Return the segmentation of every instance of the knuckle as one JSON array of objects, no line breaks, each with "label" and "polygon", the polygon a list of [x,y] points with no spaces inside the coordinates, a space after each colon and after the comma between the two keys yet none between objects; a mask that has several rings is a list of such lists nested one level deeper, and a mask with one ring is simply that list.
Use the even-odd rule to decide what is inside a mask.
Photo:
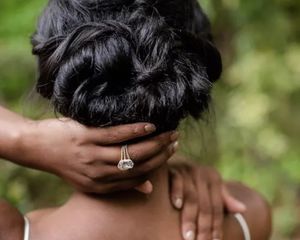
[{"label": "knuckle", "polygon": [[78,145],[80,143],[80,139],[78,135],[74,134],[73,133],[70,137],[70,142],[73,144]]},{"label": "knuckle", "polygon": [[91,167],[92,166],[84,164],[80,167],[82,167],[81,172],[81,174],[89,178],[89,175]]},{"label": "knuckle", "polygon": [[93,165],[94,163],[94,161],[88,154],[84,156],[82,154],[81,157],[75,158],[78,159],[83,167],[86,166],[86,169],[84,170],[89,171],[89,167]]},{"label": "knuckle", "polygon": [[74,153],[75,159],[81,160],[85,159],[85,155],[86,156],[83,152],[82,150],[77,149],[72,153]]},{"label": "knuckle", "polygon": [[158,140],[155,141],[154,146],[158,151],[159,149],[159,151],[163,149],[164,146],[162,142],[158,139]]},{"label": "knuckle", "polygon": [[159,142],[161,146],[166,146],[170,141],[168,136],[170,135],[167,134],[162,134],[158,136],[157,137],[157,142]]},{"label": "knuckle", "polygon": [[189,204],[191,206],[197,206],[198,208],[198,197],[194,192],[190,192],[188,190],[185,194],[186,202],[186,204]]},{"label": "knuckle", "polygon": [[203,205],[200,209],[201,215],[202,218],[206,218],[210,219],[212,216],[212,211],[210,207],[203,207]]},{"label": "knuckle", "polygon": [[131,126],[127,127],[126,126],[123,128],[121,128],[115,131],[113,131],[112,136],[113,136],[113,140],[116,140],[121,138],[121,140],[123,140],[130,136],[131,137],[133,137],[137,135],[138,131],[138,129]]},{"label": "knuckle", "polygon": [[132,124],[134,125],[128,125],[123,127],[125,128],[120,128],[118,134],[119,134],[125,137],[128,136],[133,137],[138,136],[142,134],[143,134],[143,128],[138,124]]},{"label": "knuckle", "polygon": [[113,142],[117,140],[119,135],[118,132],[119,131],[114,131],[109,133],[107,139],[110,141],[108,142]]},{"label": "knuckle", "polygon": [[102,174],[98,172],[93,168],[91,168],[88,170],[88,174],[87,174],[90,179],[93,180],[98,179],[102,177]]},{"label": "knuckle", "polygon": [[107,129],[103,129],[103,139],[104,139],[108,142],[112,142],[117,139],[118,135],[118,132],[120,131],[114,130],[111,128],[105,128]]},{"label": "knuckle", "polygon": [[210,224],[208,223],[201,223],[203,224],[199,224],[198,229],[199,233],[200,231],[202,235],[208,235],[210,234],[212,229],[211,228]]},{"label": "knuckle", "polygon": [[129,133],[134,136],[137,135],[139,135],[143,133],[143,128],[139,125],[135,124],[135,125],[130,126],[128,130]]},{"label": "knuckle", "polygon": [[93,171],[90,167],[85,170],[85,174],[89,179],[93,179],[94,177],[94,172]]},{"label": "knuckle", "polygon": [[93,181],[90,179],[87,178],[81,181],[83,182],[80,183],[80,187],[86,191],[91,191],[93,189],[94,185]]}]

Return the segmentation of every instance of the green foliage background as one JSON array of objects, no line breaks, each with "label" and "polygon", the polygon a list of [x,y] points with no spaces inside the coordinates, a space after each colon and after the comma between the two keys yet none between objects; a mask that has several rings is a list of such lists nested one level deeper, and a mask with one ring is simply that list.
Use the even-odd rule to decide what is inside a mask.
[{"label": "green foliage background", "polygon": [[[201,124],[200,136],[193,133],[184,134],[183,146],[189,146],[188,153],[207,163],[211,163],[218,167],[226,179],[236,179],[245,182],[259,190],[268,198],[274,209],[274,240],[298,239],[300,211],[299,205],[300,201],[300,137],[300,78],[300,1],[292,0],[202,0],[201,2],[211,19],[217,42],[222,51],[224,60],[224,73],[222,78],[216,85],[214,96],[214,111],[213,124]],[[34,58],[31,56],[29,38],[34,29],[36,20],[46,1],[42,0],[0,0],[0,102],[12,109],[33,118],[38,118],[46,107],[32,97],[32,87],[36,76]],[[67,197],[68,189],[56,178],[46,174],[24,169],[2,161],[0,165],[0,195],[10,200],[24,211],[61,202]],[[205,154],[199,152],[199,145],[204,146]],[[187,148],[183,147],[181,151],[185,152]]]}]

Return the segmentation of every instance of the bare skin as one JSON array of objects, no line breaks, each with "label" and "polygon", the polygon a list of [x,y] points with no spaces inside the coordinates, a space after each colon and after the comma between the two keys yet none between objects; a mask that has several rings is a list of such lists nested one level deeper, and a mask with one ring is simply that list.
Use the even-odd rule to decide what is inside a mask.
[{"label": "bare skin", "polygon": [[[119,160],[120,146],[122,142],[155,133],[155,126],[148,123],[140,123],[103,129],[88,128],[70,119],[50,119],[38,121],[27,119],[0,106],[0,157],[20,165],[56,174],[69,183],[80,192],[102,194],[120,190],[126,190],[134,187],[139,191],[146,194],[151,193],[153,187],[149,181],[145,184],[140,184],[148,179],[147,174],[158,168],[169,159],[176,149],[178,138],[178,132],[165,133],[130,146],[130,156],[138,163],[138,167],[128,173],[121,173],[115,166]],[[196,194],[197,191],[185,191],[191,187],[189,178],[183,178],[181,174],[172,175],[170,180],[172,185],[172,191],[171,195],[173,206],[181,211],[182,229],[182,235],[191,230],[199,232],[200,240],[210,240],[210,234],[217,234],[221,240],[222,232],[220,224],[216,225],[215,222],[221,223],[224,217],[211,209],[209,218],[202,214],[203,208],[198,207],[204,199],[208,199],[211,191],[224,201],[215,202],[211,205],[219,209],[225,207],[233,212],[244,212],[244,206],[230,195],[221,190],[221,181],[215,183],[213,189],[206,188],[212,181],[211,174],[202,174],[203,187],[196,189],[202,194]],[[202,222],[206,227],[211,229],[211,233],[207,234],[206,228],[197,228],[197,222]],[[193,212],[189,209],[198,209],[198,213]],[[200,196],[197,202],[192,200]]]},{"label": "bare skin", "polygon": [[147,180],[146,174],[158,168],[169,159],[170,153],[174,152],[174,145],[178,139],[178,133],[174,131],[156,136],[145,141],[136,144],[132,146],[132,154],[139,167],[129,174],[123,174],[115,168],[120,158],[120,145],[126,141],[146,136],[155,132],[155,125],[148,123],[139,123],[108,128],[89,128],[78,123],[70,119],[50,119],[38,121],[32,121],[0,107],[0,157],[7,159],[16,164],[51,173],[57,175],[69,183],[77,189],[84,192],[99,193],[105,193],[129,189],[140,185]]},{"label": "bare skin", "polygon": [[[31,240],[79,240],[83,239],[98,240],[121,240],[125,239],[140,240],[156,239],[161,240],[171,239],[176,240],[182,239],[180,227],[180,213],[173,208],[170,200],[169,191],[169,182],[168,167],[164,166],[150,178],[154,185],[154,192],[148,197],[135,191],[128,191],[107,196],[94,196],[88,195],[78,192],[74,193],[66,204],[58,208],[33,212],[28,214],[31,224]],[[270,233],[271,220],[269,208],[263,198],[253,191],[240,184],[231,183],[226,185],[230,192],[236,197],[245,203],[247,210],[244,215],[249,225],[253,240],[268,240]],[[243,240],[243,236],[239,225],[232,215],[226,215],[223,224],[224,240]],[[11,240],[15,240],[22,239],[23,227],[21,215],[14,209],[10,209],[10,215],[16,215],[14,221],[18,220],[19,225],[13,224],[15,231],[10,231],[6,230],[5,238],[0,239]]]},{"label": "bare skin", "polygon": [[182,234],[187,240],[189,235],[194,235],[197,240],[215,239],[222,240],[223,238],[223,233],[224,211],[225,210],[229,213],[244,213],[247,209],[246,205],[239,201],[228,191],[228,188],[221,176],[214,168],[206,166],[201,166],[192,162],[187,159],[181,158],[181,162],[172,164],[171,173],[172,178],[171,185],[171,198],[175,203],[177,198],[183,199],[182,203],[181,216]]}]

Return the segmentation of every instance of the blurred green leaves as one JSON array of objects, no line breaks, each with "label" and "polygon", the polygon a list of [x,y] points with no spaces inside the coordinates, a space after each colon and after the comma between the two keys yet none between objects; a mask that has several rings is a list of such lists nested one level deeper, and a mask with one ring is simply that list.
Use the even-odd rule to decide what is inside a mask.
[{"label": "blurred green leaves", "polygon": [[273,239],[291,239],[294,228],[299,222],[299,216],[295,213],[300,210],[295,201],[299,195],[300,158],[300,110],[299,106],[300,100],[300,40],[299,30],[300,20],[300,1],[278,0],[274,1],[266,0],[254,1],[232,0],[214,0],[207,3],[214,19],[213,26],[216,30],[217,41],[223,50],[225,63],[225,70],[222,81],[218,84],[215,95],[217,112],[218,138],[221,150],[219,165],[226,177],[239,179],[260,190],[271,202],[274,208],[276,233]]}]

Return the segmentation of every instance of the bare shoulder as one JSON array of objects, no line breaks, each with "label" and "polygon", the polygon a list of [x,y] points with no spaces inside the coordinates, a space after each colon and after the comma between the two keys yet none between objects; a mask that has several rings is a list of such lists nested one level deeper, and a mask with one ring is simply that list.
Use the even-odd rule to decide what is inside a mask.
[{"label": "bare shoulder", "polygon": [[[271,209],[268,203],[261,194],[246,186],[240,183],[235,182],[231,182],[226,184],[232,195],[241,201],[245,203],[247,207],[247,211],[243,215],[249,227],[250,232],[253,240],[266,240],[270,239],[272,228],[272,218]],[[231,220],[227,222],[234,224],[228,224],[226,228],[225,227],[225,232],[231,232],[226,239],[233,239],[233,237],[232,233],[238,232],[233,229],[237,227],[240,228],[240,226],[236,224],[237,222],[231,216]],[[233,231],[226,231],[231,229]],[[235,240],[240,238],[234,238]],[[231,227],[234,226],[234,228]]]},{"label": "bare shoulder", "polygon": [[24,219],[21,213],[17,209],[7,202],[1,199],[0,200],[0,240],[15,240],[19,239],[21,240],[23,236],[24,224]]},{"label": "bare shoulder", "polygon": [[31,212],[27,214],[26,215],[27,218],[31,220],[29,221],[34,224],[35,223],[39,221],[45,217],[49,216],[50,215],[56,210],[58,209],[56,208],[46,208],[44,209],[36,210]]}]

